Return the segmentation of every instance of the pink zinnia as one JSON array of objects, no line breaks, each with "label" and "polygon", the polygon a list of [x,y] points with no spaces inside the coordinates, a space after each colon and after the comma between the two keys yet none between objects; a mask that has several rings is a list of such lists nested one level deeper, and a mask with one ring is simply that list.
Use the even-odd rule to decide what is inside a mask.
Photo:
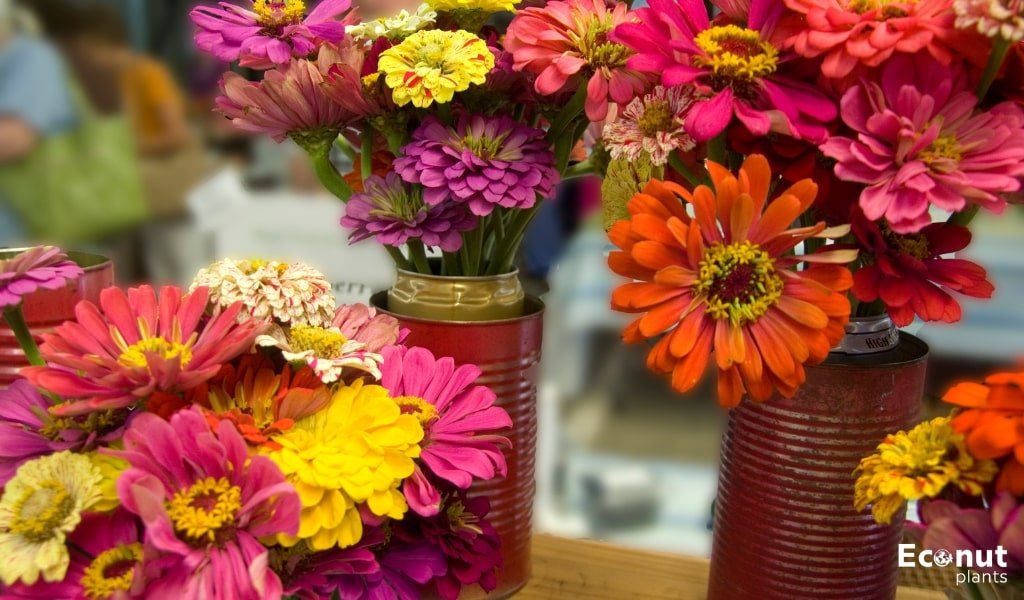
[{"label": "pink zinnia", "polygon": [[288,63],[294,57],[304,57],[314,52],[323,42],[338,43],[345,37],[345,23],[336,19],[350,8],[350,0],[323,0],[307,17],[303,0],[254,0],[251,11],[227,2],[219,2],[219,7],[199,6],[192,10],[190,17],[199,30],[194,37],[198,47],[225,62],[240,61],[242,66],[254,68],[267,68]]},{"label": "pink zinnia", "polygon": [[129,407],[157,392],[172,394],[189,390],[214,377],[225,363],[248,351],[266,324],[254,319],[237,324],[236,318],[243,305],[237,303],[207,319],[204,315],[208,302],[208,290],[204,286],[187,295],[174,286],[164,287],[158,296],[151,286],[142,286],[124,291],[115,287],[101,291],[99,307],[88,301],[81,301],[75,308],[76,320],[61,324],[53,333],[44,335],[41,353],[50,366],[25,367],[20,373],[36,386],[65,398],[67,402],[51,409],[55,414],[70,416]]},{"label": "pink zinnia", "polygon": [[[734,116],[753,134],[763,137],[773,132],[821,143],[827,136],[826,124],[836,117],[836,104],[814,86],[779,72],[793,56],[782,53],[776,30],[783,8],[776,0],[751,0],[745,24],[726,21],[711,22],[701,0],[651,0],[650,7],[636,10],[641,22],[620,25],[611,37],[636,50],[636,55],[629,60],[629,66],[640,71],[660,74],[664,86],[693,86],[705,99],[694,104],[686,119],[686,132],[697,141],[706,141],[724,131]],[[739,10],[742,6],[730,6],[731,10]]]},{"label": "pink zinnia", "polygon": [[496,396],[489,388],[474,384],[482,372],[474,365],[455,366],[454,360],[448,356],[437,360],[427,349],[392,346],[381,351],[384,358],[381,383],[405,411],[415,413],[423,425],[425,436],[421,444],[422,452],[415,473],[404,483],[403,490],[411,508],[421,515],[430,516],[437,514],[441,499],[439,491],[421,469],[462,489],[468,488],[474,479],[487,480],[507,473],[507,464],[500,447],[509,445],[509,440],[494,433],[513,424],[505,410],[494,405]]},{"label": "pink zinnia", "polygon": [[407,334],[409,330],[402,330],[397,319],[389,315],[377,312],[376,308],[362,304],[341,305],[337,308],[332,323],[346,338],[365,344],[366,351],[379,353],[383,348],[400,342]]},{"label": "pink zinnia", "polygon": [[265,456],[250,456],[244,439],[230,422],[222,421],[215,435],[198,407],[174,413],[169,422],[151,413],[139,414],[124,435],[124,452],[110,452],[132,465],[120,477],[117,484],[119,498],[127,510],[139,516],[145,525],[147,597],[191,599],[224,598],[247,600],[281,597],[282,581],[268,566],[268,551],[259,539],[281,533],[294,535],[298,529],[300,506],[298,495],[275,464]]},{"label": "pink zinnia", "polygon": [[537,75],[535,90],[542,95],[556,94],[573,78],[580,76],[587,81],[586,115],[593,122],[603,121],[608,115],[610,103],[625,104],[649,88],[650,77],[627,67],[627,61],[632,53],[628,48],[609,39],[609,34],[620,24],[632,22],[635,18],[625,3],[618,3],[611,9],[604,0],[567,0],[548,2],[544,7],[520,9],[508,28],[504,43],[506,50],[512,53],[516,71],[526,70]]},{"label": "pink zinnia", "polygon": [[0,260],[0,311],[20,304],[24,296],[43,289],[50,290],[60,289],[83,274],[83,270],[66,256],[59,248],[52,246],[38,246],[25,251],[9,259]]},{"label": "pink zinnia", "polygon": [[843,121],[853,130],[854,137],[835,136],[822,146],[824,154],[839,161],[834,170],[839,179],[865,184],[859,203],[870,220],[885,218],[896,233],[914,233],[931,222],[928,211],[931,204],[945,211],[961,211],[973,203],[998,212],[1006,205],[1002,193],[1018,191],[1024,170],[1024,113],[1009,101],[983,112],[976,112],[977,100],[961,70],[945,67],[927,56],[895,56],[882,70],[880,83],[866,82],[851,87],[841,101]]},{"label": "pink zinnia", "polygon": [[826,76],[836,79],[846,78],[859,64],[876,68],[896,53],[916,54],[926,52],[944,64],[950,64],[952,53],[947,45],[948,39],[955,32],[954,23],[953,0],[908,0],[904,1],[866,0],[784,0],[787,7],[804,17],[804,26],[786,42],[800,55],[811,58],[823,55],[822,71]]}]

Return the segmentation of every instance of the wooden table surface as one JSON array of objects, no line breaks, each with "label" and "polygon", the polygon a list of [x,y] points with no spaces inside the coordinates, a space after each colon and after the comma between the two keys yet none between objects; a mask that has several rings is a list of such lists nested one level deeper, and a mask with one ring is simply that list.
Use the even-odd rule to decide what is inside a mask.
[{"label": "wooden table surface", "polygon": [[[533,543],[533,576],[527,587],[514,598],[518,600],[638,600],[649,599],[680,600],[706,600],[706,588],[708,573],[708,560],[626,549],[597,542],[564,539],[538,534]],[[944,600],[945,596],[938,592],[901,587],[896,600]]]}]

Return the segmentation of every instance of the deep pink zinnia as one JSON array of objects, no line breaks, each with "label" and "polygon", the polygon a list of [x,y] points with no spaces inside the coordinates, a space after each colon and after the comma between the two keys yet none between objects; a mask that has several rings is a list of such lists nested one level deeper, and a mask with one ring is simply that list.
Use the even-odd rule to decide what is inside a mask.
[{"label": "deep pink zinnia", "polygon": [[27,250],[5,260],[0,260],[0,311],[20,304],[24,296],[39,290],[51,290],[60,289],[83,274],[82,268],[69,259],[60,248],[52,246],[38,246]]},{"label": "deep pink zinnia", "polygon": [[192,10],[190,17],[198,29],[195,38],[198,47],[225,62],[240,61],[242,66],[261,69],[288,63],[294,57],[305,57],[314,52],[323,42],[338,43],[345,37],[345,24],[337,18],[349,9],[351,0],[324,0],[307,15],[304,0],[254,0],[251,10],[221,1],[219,7],[199,6]]},{"label": "deep pink zinnia", "polygon": [[192,599],[221,598],[252,600],[281,597],[283,583],[269,567],[267,548],[259,541],[262,537],[297,533],[301,507],[297,493],[270,459],[260,455],[249,456],[246,442],[230,422],[222,421],[214,434],[198,406],[173,414],[169,422],[151,413],[140,414],[124,434],[124,451],[110,452],[131,464],[117,482],[118,495],[125,509],[139,516],[145,526],[145,544],[154,551],[148,552],[143,572],[148,580],[147,597]]},{"label": "deep pink zinnia", "polygon": [[157,392],[173,394],[191,389],[215,376],[224,364],[250,349],[255,339],[265,328],[264,322],[253,320],[237,323],[236,318],[243,305],[237,303],[207,319],[204,315],[208,304],[208,290],[202,287],[187,295],[174,286],[163,287],[158,297],[151,285],[125,290],[110,288],[101,291],[99,307],[84,300],[75,307],[76,320],[59,325],[54,332],[43,336],[42,354],[50,366],[25,367],[20,373],[38,387],[67,399],[66,403],[55,406],[51,411],[64,417],[129,407]]},{"label": "deep pink zinnia", "polygon": [[593,122],[603,121],[608,115],[610,103],[624,104],[646,91],[650,83],[650,77],[626,66],[632,51],[608,38],[617,25],[631,22],[636,18],[625,3],[616,3],[612,9],[604,0],[562,0],[549,2],[543,6],[519,10],[508,28],[504,43],[506,51],[512,52],[515,70],[536,73],[535,90],[542,95],[556,94],[572,79],[578,76],[586,80],[586,115]]},{"label": "deep pink zinnia", "polygon": [[968,87],[967,79],[960,70],[946,67],[926,55],[914,57],[900,55],[892,58],[883,68],[879,83],[865,81],[847,90],[841,102],[843,120],[853,131],[854,137],[835,136],[821,147],[826,155],[837,160],[835,172],[840,179],[867,185],[858,201],[866,216],[874,221],[884,217],[896,233],[914,233],[930,223],[929,206],[957,213],[973,203],[1000,212],[1007,203],[1001,194],[1018,190],[1024,170],[1024,112],[1008,101],[983,112],[976,112],[977,100]]},{"label": "deep pink zinnia", "polygon": [[421,515],[430,516],[437,514],[441,498],[437,489],[419,467],[461,489],[467,489],[474,480],[488,480],[507,473],[507,464],[500,448],[509,445],[509,440],[494,433],[513,424],[506,410],[494,405],[496,396],[489,388],[474,384],[482,372],[474,365],[455,366],[454,360],[448,356],[437,360],[427,349],[392,346],[381,351],[384,359],[381,383],[404,410],[415,413],[423,424],[425,436],[421,444],[422,452],[413,476],[404,483],[403,490],[411,508]]},{"label": "deep pink zinnia", "polygon": [[780,51],[776,30],[782,11],[782,5],[775,0],[751,0],[746,22],[710,21],[701,0],[651,0],[650,7],[636,10],[641,22],[620,25],[611,37],[635,50],[637,54],[629,60],[629,66],[640,71],[660,74],[665,87],[693,86],[705,99],[694,104],[686,120],[686,131],[696,141],[706,141],[724,131],[735,115],[749,131],[761,137],[773,132],[821,143],[828,135],[824,125],[836,117],[835,103],[814,86],[783,74],[779,71],[791,57]]}]

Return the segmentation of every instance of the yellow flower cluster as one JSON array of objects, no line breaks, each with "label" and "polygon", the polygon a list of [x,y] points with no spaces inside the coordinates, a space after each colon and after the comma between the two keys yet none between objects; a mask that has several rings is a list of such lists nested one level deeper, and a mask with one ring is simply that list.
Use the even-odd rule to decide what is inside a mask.
[{"label": "yellow flower cluster", "polygon": [[364,503],[373,514],[401,519],[408,507],[399,487],[401,481],[412,474],[424,432],[415,415],[403,414],[398,404],[389,397],[385,388],[356,381],[353,385],[338,388],[325,409],[295,422],[294,428],[272,438],[282,448],[263,451],[276,463],[299,494],[302,505],[299,529],[297,536],[279,535],[278,541],[289,548],[304,540],[311,551],[350,546],[361,540],[363,531],[358,506]]},{"label": "yellow flower cluster", "polygon": [[941,417],[919,424],[908,432],[902,431],[888,436],[877,448],[875,453],[863,459],[855,472],[858,477],[855,486],[855,506],[860,511],[870,506],[876,522],[889,523],[905,501],[934,497],[949,485],[954,485],[969,495],[981,495],[983,484],[991,482],[997,472],[997,465],[992,460],[976,460],[965,448],[963,436],[953,431],[949,418]]},{"label": "yellow flower cluster", "polygon": [[427,0],[427,4],[433,9],[440,12],[445,12],[471,10],[479,11],[489,13],[513,11],[520,0]]},{"label": "yellow flower cluster", "polygon": [[484,41],[475,35],[466,31],[423,30],[413,34],[397,45],[383,52],[380,57],[378,65],[388,87],[392,90],[393,99],[400,107],[410,103],[419,108],[429,107],[435,102],[442,104],[450,102],[456,93],[467,90],[472,84],[484,84],[488,74],[494,67],[494,56]]}]

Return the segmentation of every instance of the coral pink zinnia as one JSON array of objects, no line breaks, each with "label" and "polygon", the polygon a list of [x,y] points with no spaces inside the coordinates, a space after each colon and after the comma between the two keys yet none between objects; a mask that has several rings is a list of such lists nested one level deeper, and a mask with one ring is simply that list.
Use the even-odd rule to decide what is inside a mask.
[{"label": "coral pink zinnia", "polygon": [[860,205],[869,220],[885,218],[896,233],[914,233],[931,222],[928,212],[931,205],[946,211],[961,211],[972,203],[1000,212],[1007,202],[1000,194],[1020,190],[1020,178],[1024,173],[1024,113],[1012,103],[1004,102],[985,112],[976,112],[977,101],[961,71],[943,66],[926,55],[917,57],[896,56],[884,66],[879,83],[863,82],[847,90],[841,102],[843,120],[856,137],[835,136],[822,146],[823,153],[839,162],[834,168],[838,178],[867,185],[860,197]]},{"label": "coral pink zinnia", "polygon": [[72,261],[58,248],[53,246],[38,246],[20,253],[9,259],[0,260],[0,311],[20,304],[24,296],[38,290],[52,290],[64,287],[68,282],[76,279],[83,274],[82,268]]},{"label": "coral pink zinnia", "polygon": [[[468,488],[474,479],[487,480],[506,473],[507,465],[501,450],[510,441],[494,433],[513,424],[503,408],[494,406],[496,395],[487,387],[474,385],[481,372],[475,365],[456,366],[451,357],[436,359],[427,349],[392,346],[381,350],[384,360],[381,383],[405,412],[415,414],[423,426],[425,434],[419,463],[434,475],[462,489]],[[415,473],[404,483],[403,490],[411,508],[421,515],[430,516],[437,514],[441,499],[439,492],[417,465]]]},{"label": "coral pink zinnia", "polygon": [[660,73],[664,86],[694,86],[696,91],[707,98],[695,104],[686,118],[686,130],[696,141],[705,141],[723,132],[735,116],[755,135],[766,136],[770,131],[816,142],[824,141],[827,135],[825,124],[836,117],[836,104],[814,86],[778,72],[790,57],[780,52],[776,31],[784,7],[775,0],[751,0],[745,22],[710,21],[701,0],[651,0],[650,7],[636,10],[641,22],[620,25],[611,37],[637,51],[628,63],[631,68],[650,73]]},{"label": "coral pink zinnia", "polygon": [[605,0],[567,0],[548,2],[544,7],[533,7],[520,10],[509,26],[505,40],[505,49],[513,54],[515,70],[536,73],[535,90],[542,95],[552,95],[562,89],[570,79],[578,75],[587,80],[586,115],[593,122],[603,121],[607,116],[610,102],[624,104],[643,93],[649,85],[649,77],[627,67],[627,61],[632,53],[628,48],[609,39],[609,34],[620,24],[632,22],[635,18],[625,3],[618,3],[610,10]]},{"label": "coral pink zinnia", "polygon": [[61,324],[53,333],[44,335],[41,353],[50,366],[25,368],[20,373],[36,386],[65,398],[67,402],[52,408],[53,413],[68,416],[128,407],[147,398],[155,392],[174,393],[186,391],[214,377],[225,363],[249,350],[265,323],[255,320],[237,323],[236,317],[242,306],[239,302],[205,320],[204,315],[208,301],[208,289],[202,287],[187,295],[174,286],[164,287],[158,295],[150,285],[124,290],[110,287],[101,293],[99,307],[88,301],[80,302],[75,308],[76,320]]}]

